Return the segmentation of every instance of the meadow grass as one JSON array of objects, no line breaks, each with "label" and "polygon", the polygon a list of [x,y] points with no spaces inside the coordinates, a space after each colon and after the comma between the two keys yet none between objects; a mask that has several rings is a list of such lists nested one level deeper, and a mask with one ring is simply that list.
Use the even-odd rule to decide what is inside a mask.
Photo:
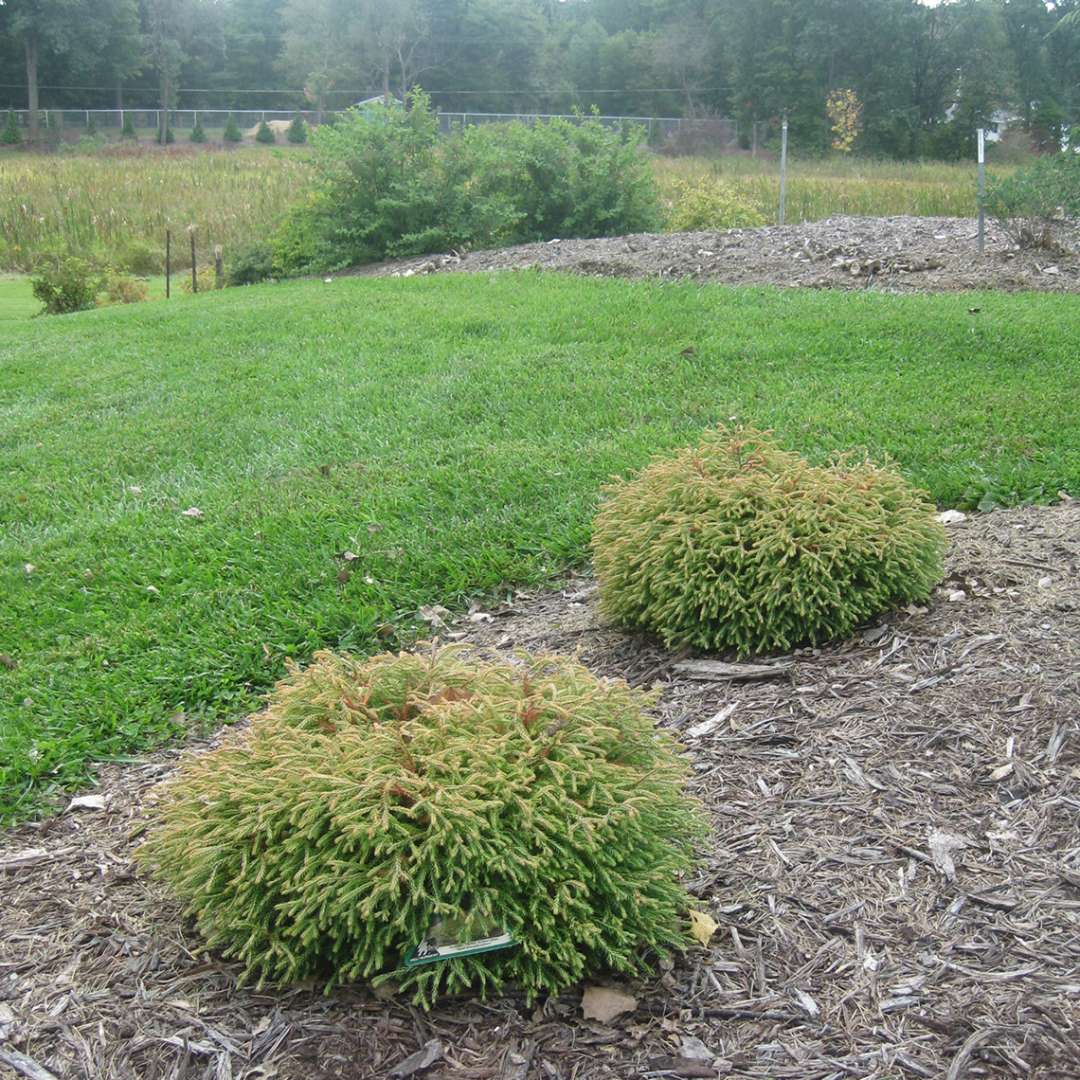
[{"label": "meadow grass", "polygon": [[410,638],[419,606],[436,602],[459,609],[470,599],[545,580],[584,560],[599,488],[611,475],[642,465],[653,452],[696,439],[704,427],[733,418],[775,429],[784,444],[820,460],[833,450],[864,447],[877,457],[888,453],[941,504],[967,507],[1054,497],[1059,488],[1080,491],[1080,370],[1074,362],[1080,319],[1073,297],[1049,295],[897,296],[590,280],[530,273],[294,282],[7,324],[0,338],[0,721],[0,816],[11,819],[37,812],[61,791],[86,780],[89,761],[129,754],[193,727],[220,722],[250,709],[290,656],[302,661],[322,646],[367,651]]},{"label": "meadow grass", "polygon": [[[202,261],[210,262],[215,243],[229,249],[268,236],[287,208],[305,195],[310,173],[304,148],[200,148],[178,143],[174,148],[125,147],[94,154],[39,155],[12,151],[0,152],[0,270],[29,270],[42,252],[62,248],[128,268],[132,244],[146,246],[159,261],[163,257],[165,228],[173,228],[175,266],[189,265],[186,226],[195,224]],[[818,161],[791,160],[788,188],[788,221],[814,220],[837,214],[884,215],[971,215],[976,212],[974,168],[965,164],[872,162],[836,157]],[[775,220],[779,185],[776,160],[734,156],[713,158],[653,158],[661,196],[670,201],[675,179],[713,178],[745,194],[769,222]]]},{"label": "meadow grass", "polygon": [[166,228],[173,229],[174,266],[190,266],[187,226],[195,225],[200,262],[211,262],[213,245],[220,244],[227,250],[267,236],[286,208],[306,191],[309,171],[303,151],[256,147],[231,150],[184,147],[171,149],[133,148],[88,155],[45,155],[16,152],[0,153],[0,269],[29,271],[40,254],[53,249],[91,255],[124,268],[132,242],[148,246],[157,260],[163,260]]},{"label": "meadow grass", "polygon": [[[974,216],[977,212],[975,165],[966,163],[874,161],[837,155],[818,160],[791,160],[786,189],[786,220],[790,223],[819,220],[836,215],[883,216]],[[743,195],[771,222],[776,220],[779,195],[779,163],[773,158],[750,158],[742,155],[711,158],[657,158],[654,170],[662,196],[671,200],[675,180],[691,181],[707,177]],[[995,170],[1002,176],[1010,170],[1006,167]]]}]

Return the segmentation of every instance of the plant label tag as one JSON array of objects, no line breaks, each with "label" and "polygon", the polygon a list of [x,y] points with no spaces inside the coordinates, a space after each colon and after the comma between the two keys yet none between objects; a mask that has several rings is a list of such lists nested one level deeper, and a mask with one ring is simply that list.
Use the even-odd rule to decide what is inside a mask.
[{"label": "plant label tag", "polygon": [[404,960],[407,968],[504,949],[516,944],[511,934],[504,932],[466,942],[446,940],[445,935],[439,933],[438,923]]}]

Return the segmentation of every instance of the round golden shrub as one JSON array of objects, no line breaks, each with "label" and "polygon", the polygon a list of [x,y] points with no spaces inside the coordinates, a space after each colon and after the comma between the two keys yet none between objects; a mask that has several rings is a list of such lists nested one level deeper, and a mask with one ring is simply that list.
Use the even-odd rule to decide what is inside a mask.
[{"label": "round golden shrub", "polygon": [[[601,680],[573,661],[553,656],[520,656],[516,662],[480,662],[454,647],[359,660],[326,652],[279,684],[264,711],[217,749],[188,760],[155,802],[155,822],[139,858],[180,897],[210,946],[238,962],[262,985],[316,977],[329,985],[392,974],[419,1002],[430,1003],[440,992],[496,988],[508,979],[522,986],[530,998],[542,991],[557,993],[597,968],[629,973],[686,942],[684,874],[701,827],[697,805],[683,791],[686,767],[670,737],[657,730],[647,711],[654,698],[619,681]],[[514,944],[497,951],[406,968],[410,952],[440,925],[462,942],[508,932]]]},{"label": "round golden shrub", "polygon": [[865,621],[895,606],[925,599],[941,577],[946,538],[931,502],[893,469],[841,459],[829,467],[815,467],[799,455],[782,450],[768,434],[751,429],[721,429],[708,433],[699,445],[656,460],[633,479],[613,484],[594,524],[593,549],[601,612],[616,623],[655,632],[668,646],[688,645],[707,650],[733,650],[742,657],[843,637]]}]

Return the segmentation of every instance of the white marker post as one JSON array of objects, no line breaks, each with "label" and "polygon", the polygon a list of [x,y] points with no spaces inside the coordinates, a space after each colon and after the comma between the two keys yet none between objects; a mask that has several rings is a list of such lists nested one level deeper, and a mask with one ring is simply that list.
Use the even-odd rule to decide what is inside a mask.
[{"label": "white marker post", "polygon": [[782,121],[782,139],[781,150],[779,203],[778,224],[782,226],[785,224],[786,196],[786,179],[788,132],[788,121],[786,113]]},{"label": "white marker post", "polygon": [[984,254],[985,240],[985,130],[980,127],[977,131],[978,188],[978,251],[980,255]]}]

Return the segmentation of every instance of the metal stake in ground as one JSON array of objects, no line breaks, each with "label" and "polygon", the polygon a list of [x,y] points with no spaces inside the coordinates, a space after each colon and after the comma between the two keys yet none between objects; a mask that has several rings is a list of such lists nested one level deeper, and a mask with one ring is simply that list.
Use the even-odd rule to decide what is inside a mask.
[{"label": "metal stake in ground", "polygon": [[985,131],[982,127],[977,132],[978,189],[978,251],[981,256],[984,252],[985,241]]},{"label": "metal stake in ground", "polygon": [[782,226],[785,222],[786,200],[786,179],[788,132],[788,123],[787,114],[783,115],[782,126],[781,158],[780,169],[780,186],[779,203],[778,224]]},{"label": "metal stake in ground", "polygon": [[197,294],[198,290],[197,267],[195,229],[193,225],[188,227],[190,240],[191,258],[192,288],[193,294]]},{"label": "metal stake in ground", "polygon": [[171,231],[166,229],[165,278],[166,276],[166,299],[170,299],[171,291]]}]

